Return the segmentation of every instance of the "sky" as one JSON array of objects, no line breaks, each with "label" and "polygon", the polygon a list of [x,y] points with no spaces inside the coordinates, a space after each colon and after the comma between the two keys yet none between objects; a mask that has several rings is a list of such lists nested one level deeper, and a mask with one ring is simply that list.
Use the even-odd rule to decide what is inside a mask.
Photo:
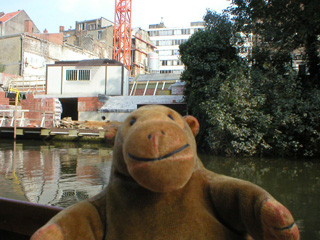
[{"label": "sky", "polygon": [[[59,32],[59,26],[64,26],[66,30],[75,28],[75,22],[96,19],[103,17],[114,22],[115,0],[0,0],[0,12],[8,13],[20,10],[25,10],[34,23],[42,33],[46,28],[50,34]],[[132,28],[139,27],[147,31],[149,24],[155,24],[160,23],[162,19],[166,27],[178,27],[189,26],[191,22],[198,21],[202,21],[207,9],[213,10],[219,13],[230,5],[231,0],[199,0],[195,1],[191,0],[160,0],[156,1],[150,0],[132,0]]]}]

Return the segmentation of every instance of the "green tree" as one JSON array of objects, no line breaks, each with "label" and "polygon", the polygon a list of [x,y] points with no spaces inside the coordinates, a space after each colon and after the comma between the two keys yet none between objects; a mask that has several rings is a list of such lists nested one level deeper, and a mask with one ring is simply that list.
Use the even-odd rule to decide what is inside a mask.
[{"label": "green tree", "polygon": [[219,85],[219,76],[213,79],[210,84],[214,89],[218,89],[216,98],[208,98],[203,104],[202,108],[205,109],[209,118],[210,128],[207,130],[208,134],[206,139],[210,149],[219,154],[236,155],[259,155],[269,150],[271,147],[265,140],[268,132],[268,128],[272,123],[272,116],[263,112],[263,107],[266,101],[265,95],[257,91],[253,87],[253,80],[247,67],[240,63],[233,63],[229,71],[225,80]]},{"label": "green tree", "polygon": [[297,73],[287,65],[286,50],[276,56],[266,43],[255,56],[255,61],[253,67],[238,56],[236,47],[241,43],[241,38],[236,34],[237,30],[234,25],[226,15],[208,11],[205,17],[206,25],[205,30],[197,32],[185,43],[180,46],[181,59],[186,68],[182,75],[182,79],[186,82],[185,98],[191,114],[198,118],[201,126],[201,131],[198,138],[199,147],[219,154],[236,155],[303,156],[320,156],[320,88],[306,88]]},{"label": "green tree", "polygon": [[257,69],[251,69],[251,73],[253,85],[252,86],[257,94],[264,96],[265,100],[263,108],[264,115],[271,116],[271,120],[268,125],[265,132],[264,139],[270,148],[263,153],[270,155],[295,156],[318,156],[320,153],[319,149],[320,143],[320,127],[319,123],[320,109],[320,100],[318,99],[320,95],[320,90],[314,89],[305,90],[295,71],[290,71],[285,75],[281,75],[275,70],[264,73]]},{"label": "green tree", "polygon": [[287,66],[291,64],[292,58],[293,51],[303,48],[305,50],[306,58],[310,74],[310,87],[316,85],[320,87],[319,79],[320,65],[320,55],[319,57],[320,45],[319,39],[320,31],[320,3],[316,0],[305,0],[303,1],[297,0],[232,0],[232,6],[228,11],[233,17],[238,31],[243,32],[247,34],[252,33],[260,37],[257,47],[253,50],[253,63],[262,68],[272,65],[277,68],[280,73],[285,71]]},{"label": "green tree", "polygon": [[184,93],[188,107],[191,113],[197,117],[202,127],[198,137],[200,145],[205,146],[204,140],[206,135],[207,123],[208,116],[206,115],[204,110],[200,108],[205,101],[209,98],[213,98],[216,93],[215,91],[208,92],[208,83],[218,74],[221,81],[226,77],[225,73],[227,73],[230,68],[231,61],[239,61],[240,59],[237,55],[237,51],[232,42],[234,38],[234,34],[233,25],[228,16],[229,15],[223,14],[219,15],[213,11],[207,10],[207,14],[205,15],[206,26],[205,30],[201,30],[192,35],[186,43],[180,45],[181,60],[185,64],[186,68],[181,77],[186,82],[185,93]]}]

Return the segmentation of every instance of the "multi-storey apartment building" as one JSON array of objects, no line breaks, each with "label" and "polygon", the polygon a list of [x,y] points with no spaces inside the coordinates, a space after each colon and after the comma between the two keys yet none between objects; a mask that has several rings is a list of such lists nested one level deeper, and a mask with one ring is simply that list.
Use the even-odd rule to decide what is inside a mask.
[{"label": "multi-storey apartment building", "polygon": [[101,18],[76,22],[75,29],[64,30],[64,26],[60,26],[60,32],[63,32],[64,36],[64,41],[75,46],[78,46],[89,51],[99,54],[99,58],[112,58],[113,42],[113,33],[114,23],[111,21],[102,17]]},{"label": "multi-storey apartment building", "polygon": [[184,70],[184,66],[180,59],[179,45],[185,42],[189,39],[191,35],[198,31],[204,28],[204,22],[191,22],[190,26],[185,27],[181,27],[167,28],[162,21],[160,24],[156,24],[150,25],[148,31],[150,38],[153,42],[156,47],[155,51],[159,57],[159,69],[160,73],[180,73]]}]

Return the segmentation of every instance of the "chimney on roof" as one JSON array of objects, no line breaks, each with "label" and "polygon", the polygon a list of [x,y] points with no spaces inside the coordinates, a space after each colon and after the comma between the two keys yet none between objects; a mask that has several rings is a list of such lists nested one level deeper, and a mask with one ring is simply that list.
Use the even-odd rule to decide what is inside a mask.
[{"label": "chimney on roof", "polygon": [[29,34],[33,33],[33,22],[30,20],[25,20],[25,27],[24,31],[25,33],[29,33]]},{"label": "chimney on roof", "polygon": [[48,31],[46,28],[44,31],[45,34],[49,32]]},{"label": "chimney on roof", "polygon": [[65,28],[64,26],[60,26],[60,32],[64,32]]},{"label": "chimney on roof", "polygon": [[0,12],[0,17],[1,17],[5,15],[4,12]]}]

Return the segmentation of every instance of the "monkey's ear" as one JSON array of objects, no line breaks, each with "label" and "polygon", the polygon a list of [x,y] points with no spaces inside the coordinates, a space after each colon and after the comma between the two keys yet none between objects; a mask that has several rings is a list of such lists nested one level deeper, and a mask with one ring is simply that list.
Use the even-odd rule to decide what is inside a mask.
[{"label": "monkey's ear", "polygon": [[184,116],[184,118],[187,123],[191,129],[192,132],[195,137],[199,132],[200,128],[200,126],[198,120],[194,117],[190,115],[186,115],[188,116]]}]

